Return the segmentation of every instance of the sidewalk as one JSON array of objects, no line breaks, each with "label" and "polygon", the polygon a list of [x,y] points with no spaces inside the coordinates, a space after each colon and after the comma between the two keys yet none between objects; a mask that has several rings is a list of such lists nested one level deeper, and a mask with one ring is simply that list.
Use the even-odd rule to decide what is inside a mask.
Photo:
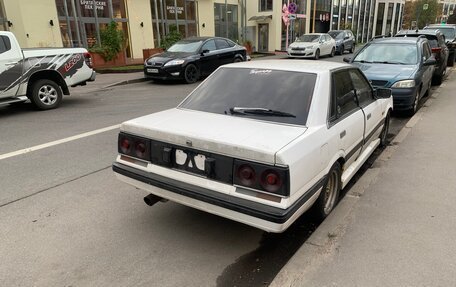
[{"label": "sidewalk", "polygon": [[70,92],[74,91],[75,92],[79,91],[85,93],[93,92],[102,89],[108,88],[114,86],[133,83],[141,82],[146,80],[142,71],[141,72],[123,73],[107,73],[103,74],[97,73],[96,78],[94,82],[88,82],[86,86],[80,86],[71,88]]},{"label": "sidewalk", "polygon": [[327,218],[287,264],[276,277],[270,286],[456,286],[456,153],[456,74],[453,70],[448,79],[440,86],[376,161],[343,199],[331,215]]}]

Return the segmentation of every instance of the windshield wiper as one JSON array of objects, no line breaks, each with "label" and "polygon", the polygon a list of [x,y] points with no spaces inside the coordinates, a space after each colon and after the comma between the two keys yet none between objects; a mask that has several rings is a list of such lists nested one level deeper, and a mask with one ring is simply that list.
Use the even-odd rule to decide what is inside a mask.
[{"label": "windshield wiper", "polygon": [[353,62],[367,63],[372,63],[372,62],[364,60],[354,60]]},{"label": "windshield wiper", "polygon": [[256,108],[238,107],[234,107],[229,109],[231,114],[254,115],[272,116],[287,117],[296,117],[296,116],[290,113],[264,108]]},{"label": "windshield wiper", "polygon": [[377,63],[388,64],[399,64],[404,65],[405,63],[394,61],[373,61],[373,63]]}]

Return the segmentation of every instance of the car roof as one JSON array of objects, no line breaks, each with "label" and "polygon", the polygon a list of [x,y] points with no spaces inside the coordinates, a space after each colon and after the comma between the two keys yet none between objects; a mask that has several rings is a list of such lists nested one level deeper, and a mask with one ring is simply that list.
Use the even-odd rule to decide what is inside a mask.
[{"label": "car roof", "polygon": [[373,39],[368,43],[392,43],[396,44],[396,43],[400,44],[406,42],[404,43],[409,43],[411,44],[416,43],[420,41],[427,40],[426,38],[414,37],[387,37],[385,38],[377,38]]},{"label": "car roof", "polygon": [[318,74],[323,73],[341,68],[354,68],[353,66],[348,64],[344,63],[325,61],[320,60],[318,61],[305,61],[294,59],[270,59],[268,60],[260,60],[245,62],[234,63],[222,66],[229,68],[240,68],[263,69],[267,69],[300,72],[313,73]]},{"label": "car roof", "polygon": [[437,35],[437,33],[441,33],[438,29],[436,30],[403,30],[399,31],[396,35]]},{"label": "car roof", "polygon": [[200,41],[204,41],[210,39],[221,39],[230,40],[222,37],[218,37],[202,36],[198,37],[194,36],[191,37],[186,38],[180,40],[182,41],[196,41],[194,42]]}]

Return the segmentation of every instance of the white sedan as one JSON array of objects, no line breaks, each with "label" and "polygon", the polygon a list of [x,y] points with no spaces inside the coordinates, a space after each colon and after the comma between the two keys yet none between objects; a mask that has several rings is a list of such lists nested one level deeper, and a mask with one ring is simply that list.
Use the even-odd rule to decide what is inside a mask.
[{"label": "white sedan", "polygon": [[124,122],[118,138],[118,155],[112,168],[119,179],[149,193],[144,199],[148,205],[169,200],[256,227],[269,232],[282,232],[307,210],[312,207],[315,213],[323,218],[331,212],[337,203],[340,191],[377,147],[386,143],[390,117],[393,104],[390,89],[373,89],[369,82],[358,68],[346,64],[329,62],[305,63],[298,60],[268,60],[229,64],[219,68],[201,84],[177,107]]},{"label": "white sedan", "polygon": [[310,34],[305,34],[297,38],[296,41],[289,45],[287,51],[288,57],[293,58],[311,58],[318,59],[324,55],[334,56],[336,48],[336,43],[334,39],[328,34],[324,33],[312,33]]}]

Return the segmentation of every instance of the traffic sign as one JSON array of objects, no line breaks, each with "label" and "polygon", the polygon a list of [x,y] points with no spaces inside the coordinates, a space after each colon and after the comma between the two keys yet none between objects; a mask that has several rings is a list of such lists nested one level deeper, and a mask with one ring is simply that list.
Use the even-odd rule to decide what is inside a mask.
[{"label": "traffic sign", "polygon": [[423,10],[427,10],[428,8],[428,4],[427,3],[423,5]]}]

